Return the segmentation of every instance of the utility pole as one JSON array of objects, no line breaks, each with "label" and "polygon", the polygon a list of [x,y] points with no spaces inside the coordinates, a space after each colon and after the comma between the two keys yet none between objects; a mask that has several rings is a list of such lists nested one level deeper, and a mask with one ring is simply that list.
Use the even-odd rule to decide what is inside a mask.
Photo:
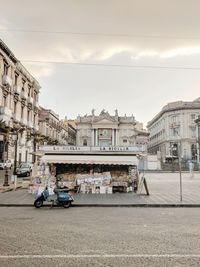
[{"label": "utility pole", "polygon": [[[3,154],[4,159],[5,169],[4,182],[3,186],[9,186],[8,179],[9,174],[8,172],[8,168],[5,162],[6,162],[5,160],[5,156],[6,148],[6,146],[8,150],[8,134],[9,133],[5,133],[4,136],[4,150],[3,152],[4,156]],[[7,152],[7,160],[8,158],[8,151]]]},{"label": "utility pole", "polygon": [[18,141],[18,134],[19,132],[24,130],[23,126],[22,128],[21,126],[20,128],[16,130],[13,134],[14,135],[16,135],[15,146],[15,153],[14,162],[14,166],[13,175],[16,175],[17,163],[17,155]]}]

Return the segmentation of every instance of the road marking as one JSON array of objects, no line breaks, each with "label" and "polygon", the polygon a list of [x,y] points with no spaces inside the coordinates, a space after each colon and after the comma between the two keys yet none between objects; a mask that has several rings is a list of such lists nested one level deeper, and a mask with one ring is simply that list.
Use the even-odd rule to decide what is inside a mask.
[{"label": "road marking", "polygon": [[93,254],[89,255],[75,254],[70,254],[64,255],[66,254],[62,254],[60,255],[0,255],[0,259],[28,259],[47,258],[74,258],[72,259],[77,258],[200,258],[200,254],[101,254]]}]

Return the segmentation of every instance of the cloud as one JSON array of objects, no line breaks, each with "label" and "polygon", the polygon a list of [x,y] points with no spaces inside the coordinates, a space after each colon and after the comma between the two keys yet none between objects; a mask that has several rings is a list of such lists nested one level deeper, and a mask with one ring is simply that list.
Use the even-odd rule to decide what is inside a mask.
[{"label": "cloud", "polygon": [[200,47],[181,47],[183,48],[179,47],[181,48],[177,48],[166,51],[160,54],[160,57],[163,58],[167,58],[181,56],[189,56],[197,54],[200,54]]},{"label": "cloud", "polygon": [[49,64],[43,63],[27,62],[24,64],[23,62],[23,64],[30,72],[33,76],[34,77],[37,79],[39,79],[43,77],[47,77],[52,75],[54,73],[55,69],[55,68],[52,64],[48,63]]}]

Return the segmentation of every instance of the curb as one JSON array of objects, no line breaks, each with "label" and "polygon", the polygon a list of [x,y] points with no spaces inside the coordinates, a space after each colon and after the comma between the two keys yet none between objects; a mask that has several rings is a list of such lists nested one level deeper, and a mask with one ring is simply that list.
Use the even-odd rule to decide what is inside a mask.
[{"label": "curb", "polygon": [[[73,204],[72,207],[78,207],[82,208],[87,207],[87,208],[92,207],[106,207],[111,208],[109,207],[124,208],[146,208],[200,208],[200,204],[183,204],[179,203],[181,204]],[[34,205],[32,204],[0,204],[0,207],[34,207]],[[51,205],[47,204],[42,207],[51,207]],[[54,206],[54,208],[57,207],[59,206]]]}]

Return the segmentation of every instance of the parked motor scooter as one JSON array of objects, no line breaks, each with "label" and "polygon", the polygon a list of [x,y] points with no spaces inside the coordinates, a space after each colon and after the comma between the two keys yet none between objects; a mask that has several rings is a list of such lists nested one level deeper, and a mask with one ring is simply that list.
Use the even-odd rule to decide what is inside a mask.
[{"label": "parked motor scooter", "polygon": [[44,191],[38,196],[34,203],[34,206],[37,208],[39,208],[43,206],[43,202],[46,201],[51,202],[52,204],[52,206],[57,205],[57,206],[61,206],[65,208],[69,208],[74,200],[72,196],[68,193],[68,189],[64,188],[55,188],[54,190],[55,196],[52,198],[49,197],[49,192],[47,186]]}]

